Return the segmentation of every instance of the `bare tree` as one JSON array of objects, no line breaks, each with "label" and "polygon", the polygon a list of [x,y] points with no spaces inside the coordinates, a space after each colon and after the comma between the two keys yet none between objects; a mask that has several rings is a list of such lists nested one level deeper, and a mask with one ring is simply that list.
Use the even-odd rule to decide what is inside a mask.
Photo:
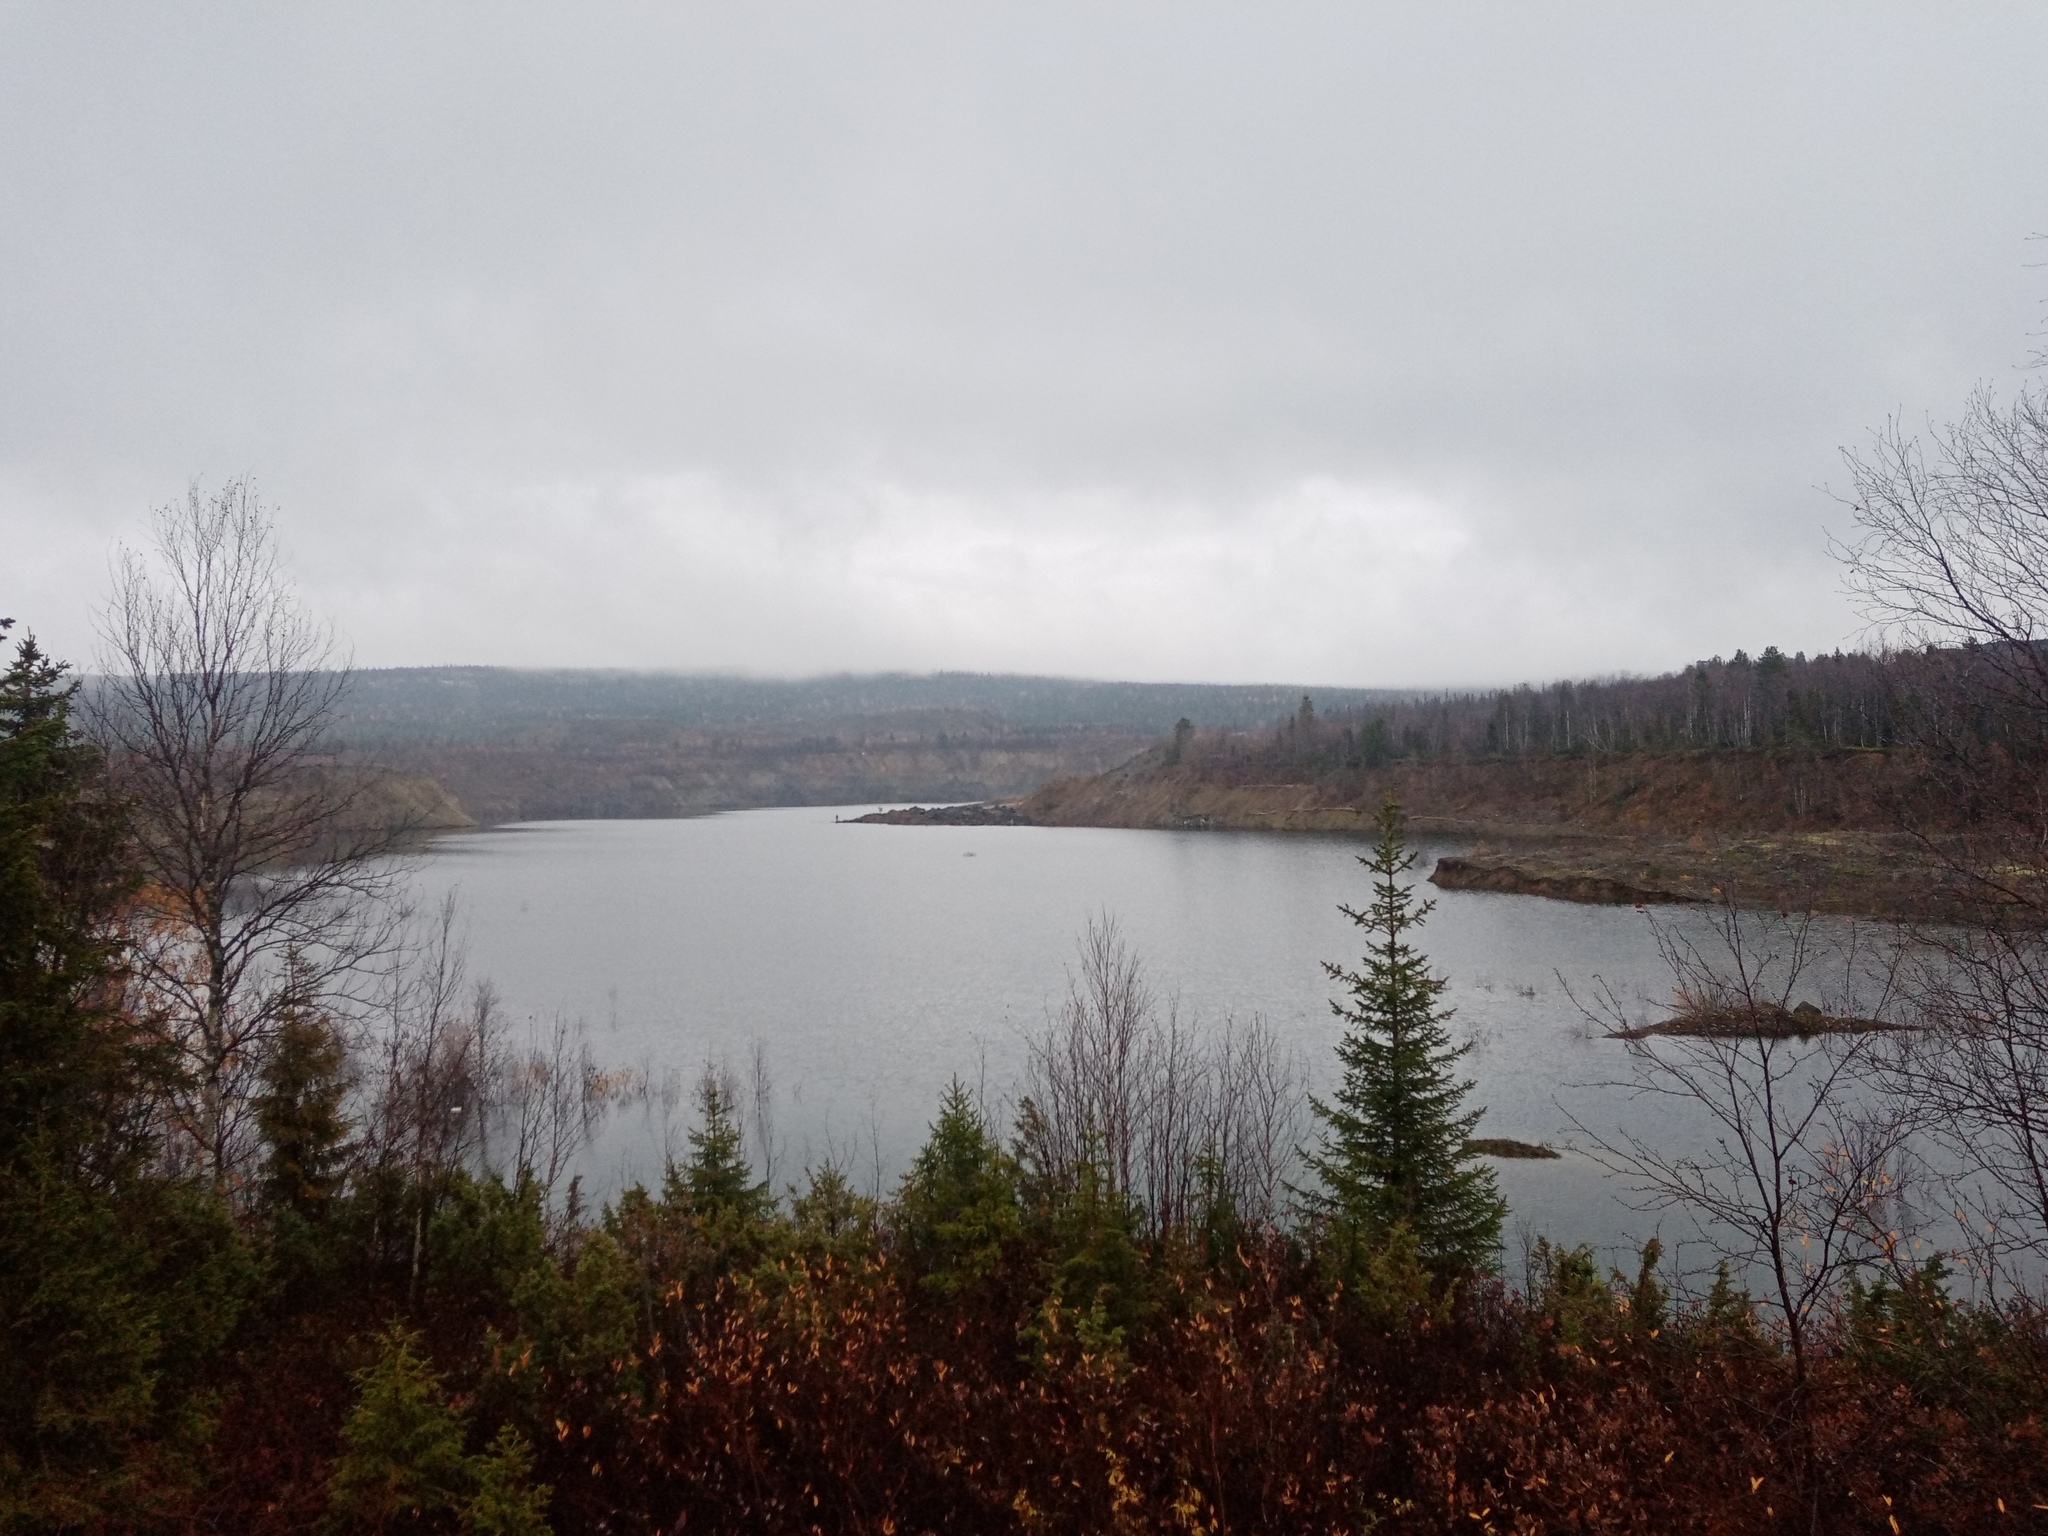
[{"label": "bare tree", "polygon": [[[1566,1110],[1591,1156],[1630,1181],[1650,1208],[1680,1208],[1694,1216],[1705,1238],[1765,1282],[1767,1299],[1781,1322],[1802,1391],[1816,1314],[1854,1267],[1892,1259],[1901,1249],[1904,1160],[1912,1122],[1870,1085],[1883,1031],[1843,1029],[1845,1020],[1886,1007],[1890,976],[1881,956],[1873,970],[1853,938],[1837,955],[1839,980],[1822,1005],[1803,1013],[1794,1002],[1822,959],[1811,918],[1741,911],[1730,901],[1717,909],[1704,942],[1671,925],[1656,924],[1657,946],[1673,977],[1678,1008],[1701,1032],[1658,1034],[1632,1027],[1622,999],[1602,982],[1581,1011],[1622,1038],[1633,1076],[1598,1087],[1624,1090],[1657,1109],[1662,1123],[1654,1134],[1594,1129]],[[1685,1126],[1704,1120],[1705,1145],[1689,1145]]]},{"label": "bare tree", "polygon": [[1107,915],[1090,921],[1080,942],[1079,972],[1069,974],[1068,994],[1044,1035],[1031,1042],[1027,1094],[1042,1120],[1042,1161],[1062,1179],[1086,1157],[1096,1158],[1108,1188],[1120,1195],[1135,1194],[1141,1123],[1148,1115],[1156,1086],[1147,1067],[1158,1027],[1157,1002],[1136,955],[1124,941],[1116,921]]},{"label": "bare tree", "polygon": [[404,828],[365,826],[359,811],[360,779],[336,768],[323,741],[350,680],[330,632],[307,615],[278,564],[272,523],[250,482],[236,479],[208,498],[194,485],[183,502],[157,509],[152,554],[122,551],[112,601],[101,617],[103,680],[93,699],[92,722],[120,788],[135,804],[138,848],[145,873],[135,954],[142,980],[191,1083],[175,1127],[198,1164],[224,1189],[232,1184],[247,1150],[250,1090],[264,1048],[290,1004],[326,1006],[348,993],[389,938],[383,907],[399,875],[385,858]]},{"label": "bare tree", "polygon": [[1987,386],[1970,396],[1961,419],[1929,431],[1926,442],[1907,433],[1895,418],[1876,434],[1865,451],[1845,455],[1853,478],[1852,510],[1858,534],[1838,549],[1852,591],[1871,620],[1897,639],[1910,643],[1973,643],[1986,648],[1999,675],[2013,692],[2037,709],[2048,708],[2048,656],[2038,643],[2048,638],[2048,400],[2029,387],[2003,405]]},{"label": "bare tree", "polygon": [[755,1144],[759,1168],[763,1181],[773,1187],[781,1147],[776,1134],[774,1084],[768,1061],[766,1042],[755,1040],[749,1055],[748,1082],[749,1113],[747,1127]]},{"label": "bare tree", "polygon": [[1963,825],[1950,839],[1926,839],[1969,897],[1965,924],[1917,930],[1906,939],[1911,1006],[1922,1029],[1892,1052],[1887,1077],[1890,1089],[1912,1102],[1951,1174],[1951,1207],[1967,1227],[1988,1279],[2038,1283],[2048,1251],[2048,892],[2038,871],[2048,864],[2048,396],[2029,385],[2003,403],[1986,387],[1973,392],[1960,418],[1917,439],[1890,422],[1863,453],[1850,456],[1857,538],[1837,551],[1867,616],[1896,639],[1964,647],[1939,659],[1909,718],[1929,800]]},{"label": "bare tree", "polygon": [[424,1184],[432,1175],[481,1159],[488,1132],[487,1113],[493,1081],[502,1074],[498,1041],[496,992],[487,982],[470,986],[456,898],[451,892],[426,921],[403,911],[399,936],[383,975],[379,1007],[364,1021],[370,1036],[362,1052],[375,1060],[373,1100],[367,1116],[369,1156],[379,1167],[403,1171],[412,1185]]},{"label": "bare tree", "polygon": [[1247,1024],[1228,1019],[1213,1047],[1211,1062],[1216,1080],[1216,1109],[1211,1121],[1210,1141],[1230,1199],[1243,1219],[1254,1228],[1269,1228],[1279,1223],[1306,1126],[1307,1072],[1298,1055],[1284,1046],[1264,1017],[1254,1014]]},{"label": "bare tree", "polygon": [[531,1030],[524,1048],[492,1052],[487,1120],[500,1122],[510,1138],[507,1157],[493,1171],[513,1181],[531,1181],[538,1189],[543,1205],[554,1211],[557,1191],[614,1107],[637,1097],[650,1104],[658,1100],[671,1112],[679,1096],[680,1075],[671,1072],[657,1089],[641,1071],[602,1068],[591,1049],[583,1022],[560,1014]]},{"label": "bare tree", "polygon": [[2048,941],[2039,930],[1977,927],[1930,930],[1921,934],[1907,979],[1907,997],[1919,1029],[1896,1040],[1882,1063],[1890,1092],[1915,1109],[1924,1134],[1943,1152],[1952,1210],[1963,1226],[1979,1271],[1990,1288],[2038,1289],[2048,1269]]}]

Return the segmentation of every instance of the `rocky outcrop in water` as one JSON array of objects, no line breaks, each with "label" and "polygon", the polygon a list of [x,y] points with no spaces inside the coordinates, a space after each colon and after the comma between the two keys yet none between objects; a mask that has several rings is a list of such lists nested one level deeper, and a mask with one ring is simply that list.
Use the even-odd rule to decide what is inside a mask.
[{"label": "rocky outcrop in water", "polygon": [[916,806],[876,812],[848,819],[849,823],[928,826],[1033,826],[1038,824],[1012,804],[997,802],[937,807]]}]

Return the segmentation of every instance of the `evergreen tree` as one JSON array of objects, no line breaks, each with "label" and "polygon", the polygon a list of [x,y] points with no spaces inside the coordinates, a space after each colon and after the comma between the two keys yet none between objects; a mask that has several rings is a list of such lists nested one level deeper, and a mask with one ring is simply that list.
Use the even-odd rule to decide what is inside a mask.
[{"label": "evergreen tree", "polygon": [[384,1334],[377,1359],[355,1375],[360,1397],[341,1430],[342,1450],[328,1485],[330,1507],[327,1528],[334,1532],[421,1533],[458,1530],[483,1536],[546,1536],[549,1487],[531,1483],[532,1448],[509,1424],[478,1455],[464,1455],[465,1415],[449,1396],[431,1362],[417,1352],[418,1336],[395,1324]]},{"label": "evergreen tree", "polygon": [[267,1150],[263,1185],[272,1211],[288,1210],[306,1220],[318,1220],[327,1210],[339,1186],[351,1127],[344,1108],[349,1088],[346,1048],[327,1019],[295,1003],[288,1006],[276,1036],[270,1043],[262,1074],[263,1089],[254,1106],[258,1127]]},{"label": "evergreen tree", "polygon": [[27,1158],[105,1183],[135,1169],[148,1152],[136,1106],[148,1063],[138,1035],[120,1008],[118,916],[135,883],[126,865],[125,809],[106,793],[98,752],[74,731],[69,714],[78,687],[28,636],[20,642],[14,661],[0,677],[0,1166],[17,1167]]},{"label": "evergreen tree", "polygon": [[1076,1317],[1083,1340],[1120,1347],[1126,1331],[1149,1311],[1144,1262],[1138,1241],[1137,1214],[1130,1200],[1112,1186],[1093,1137],[1076,1166],[1073,1185],[1062,1192],[1051,1213],[1050,1251],[1045,1262],[1049,1300]]},{"label": "evergreen tree", "polygon": [[1351,994],[1331,1005],[1348,1026],[1338,1052],[1344,1075],[1333,1102],[1311,1101],[1324,1128],[1320,1149],[1307,1160],[1324,1185],[1324,1209],[1334,1224],[1368,1243],[1382,1242],[1399,1224],[1412,1233],[1424,1263],[1441,1277],[1489,1267],[1497,1253],[1505,1210],[1490,1170],[1468,1158],[1463,1146],[1483,1111],[1462,1109],[1472,1083],[1457,1078],[1456,1065],[1471,1047],[1453,1043],[1445,1027],[1451,1013],[1440,1001],[1447,981],[1430,973],[1426,957],[1407,938],[1435,906],[1417,898],[1401,878],[1416,862],[1400,836],[1398,807],[1390,800],[1379,814],[1374,852],[1359,859],[1374,875],[1372,904],[1365,909],[1339,908],[1372,937],[1360,971],[1326,962],[1325,971]]},{"label": "evergreen tree", "polygon": [[715,1072],[707,1069],[698,1086],[699,1125],[688,1134],[690,1158],[681,1168],[670,1166],[664,1188],[664,1206],[684,1216],[690,1228],[709,1246],[719,1271],[755,1259],[761,1250],[776,1204],[766,1181],[756,1181],[744,1153],[744,1136],[734,1109],[732,1095]]},{"label": "evergreen tree", "polygon": [[807,1188],[800,1194],[792,1188],[790,1205],[791,1237],[797,1251],[814,1260],[830,1257],[845,1265],[855,1265],[874,1251],[878,1202],[858,1192],[841,1167],[829,1162],[810,1170]]},{"label": "evergreen tree", "polygon": [[1014,1164],[989,1131],[980,1111],[957,1077],[949,1085],[925,1145],[900,1185],[895,1215],[899,1248],[928,1292],[950,1297],[996,1271],[1005,1245],[1019,1236],[1020,1224]]},{"label": "evergreen tree", "polygon": [[129,1011],[120,927],[132,891],[124,808],[107,792],[99,756],[69,721],[76,686],[28,637],[0,678],[0,1529],[26,1531],[134,1524],[192,1475],[190,1455],[204,1441],[208,1420],[197,1380],[234,1319],[242,1278],[234,1233],[216,1201],[154,1169],[154,1099],[165,1077]]}]

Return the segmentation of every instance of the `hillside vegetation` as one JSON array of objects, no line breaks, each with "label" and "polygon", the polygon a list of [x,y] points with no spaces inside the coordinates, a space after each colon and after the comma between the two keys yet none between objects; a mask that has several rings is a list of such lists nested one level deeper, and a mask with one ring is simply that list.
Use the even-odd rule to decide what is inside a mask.
[{"label": "hillside vegetation", "polygon": [[1957,748],[2022,771],[2040,755],[2023,722],[1977,700],[1973,657],[1961,652],[1787,658],[1772,648],[1756,661],[1739,652],[1660,677],[1559,684],[1319,710],[1311,698],[1264,730],[1202,730],[1189,724],[1103,775],[1049,783],[1020,803],[1022,814],[1049,825],[1357,832],[1389,797],[1399,800],[1419,836],[1480,843],[1465,865],[1485,888],[1606,900],[1697,900],[1731,889],[1752,903],[1888,913],[1940,912],[1950,897],[1943,846],[1967,834],[1981,809],[1930,777],[1926,743],[1930,713],[1955,717]]},{"label": "hillside vegetation", "polygon": [[[773,680],[625,672],[436,668],[360,672],[332,728],[339,749],[433,777],[478,821],[668,817],[759,806],[856,804],[912,800],[965,801],[1023,795],[1051,779],[1095,773],[1127,759],[1185,715],[1219,727],[1254,725],[1291,706],[1299,691],[1270,686],[1144,684],[956,673]],[[1333,698],[1358,707],[1403,697],[1382,691],[1341,690]]]}]

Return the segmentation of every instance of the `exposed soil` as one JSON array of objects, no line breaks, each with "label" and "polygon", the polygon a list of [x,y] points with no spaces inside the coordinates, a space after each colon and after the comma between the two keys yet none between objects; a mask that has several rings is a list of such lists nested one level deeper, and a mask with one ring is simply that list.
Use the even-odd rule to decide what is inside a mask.
[{"label": "exposed soil", "polygon": [[1958,905],[1950,875],[1914,840],[1892,833],[1846,832],[1675,838],[1562,836],[1544,842],[1482,843],[1463,855],[1440,858],[1430,879],[1441,888],[1531,894],[1584,902],[1645,905],[1733,901],[1742,906],[1903,918],[1941,917]]},{"label": "exposed soil", "polygon": [[478,824],[460,802],[436,779],[425,773],[375,768],[330,770],[345,781],[345,791],[352,797],[346,821],[353,828],[380,831],[402,828],[418,832],[438,832],[473,828]]},{"label": "exposed soil", "polygon": [[1845,750],[1827,753],[1715,752],[1437,763],[1410,762],[1286,783],[1240,781],[1224,760],[1168,765],[1155,750],[1095,777],[1050,783],[1020,803],[1025,817],[1049,825],[1298,831],[1363,836],[1388,796],[1400,802],[1411,838],[1475,844],[1438,862],[1433,878],[1443,889],[1494,891],[1614,905],[1734,901],[1741,906],[1905,918],[1942,917],[1958,905],[1945,872],[1918,842],[1893,831],[1907,768],[1884,753]]},{"label": "exposed soil", "polygon": [[1429,880],[1443,889],[1474,890],[1545,896],[1557,899],[1600,904],[1644,904],[1698,901],[1707,899],[1704,893],[1633,884],[1577,868],[1541,870],[1529,867],[1532,861],[1525,855],[1519,863],[1454,856],[1439,858]]},{"label": "exposed soil", "polygon": [[1572,836],[1684,839],[1890,831],[1896,824],[1895,806],[1909,779],[1905,764],[1882,752],[1847,750],[1824,752],[1717,751],[1462,761],[1401,761],[1379,768],[1309,774],[1276,782],[1272,764],[1238,763],[1223,755],[1170,765],[1156,749],[1095,776],[1050,782],[1023,801],[1024,812],[1048,824],[1165,827],[1222,827],[1335,832],[1362,830],[1389,796],[1399,801],[1415,834],[1500,841],[1549,841]]}]

